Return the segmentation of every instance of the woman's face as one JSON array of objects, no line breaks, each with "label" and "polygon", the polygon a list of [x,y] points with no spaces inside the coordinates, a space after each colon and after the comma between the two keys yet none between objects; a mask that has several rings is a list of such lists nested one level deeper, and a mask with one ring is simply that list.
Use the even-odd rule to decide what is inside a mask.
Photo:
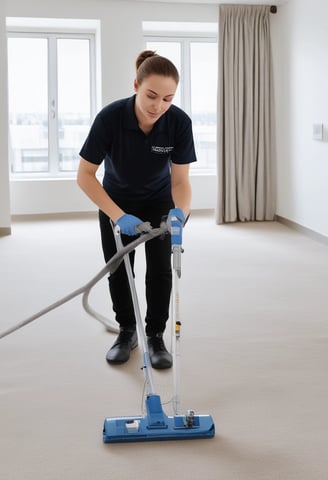
[{"label": "woman's face", "polygon": [[169,109],[173,100],[177,87],[175,80],[171,77],[167,77],[159,75],[151,75],[143,80],[143,82],[139,85],[136,79],[134,83],[134,87],[136,92],[135,111],[140,127],[146,126],[150,127]]}]

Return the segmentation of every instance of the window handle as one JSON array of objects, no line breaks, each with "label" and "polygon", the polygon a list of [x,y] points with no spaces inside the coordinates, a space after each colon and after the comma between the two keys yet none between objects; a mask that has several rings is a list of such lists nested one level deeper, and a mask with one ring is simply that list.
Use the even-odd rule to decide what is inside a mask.
[{"label": "window handle", "polygon": [[51,107],[50,111],[51,115],[51,118],[54,119],[56,118],[56,103],[54,99],[51,102]]}]

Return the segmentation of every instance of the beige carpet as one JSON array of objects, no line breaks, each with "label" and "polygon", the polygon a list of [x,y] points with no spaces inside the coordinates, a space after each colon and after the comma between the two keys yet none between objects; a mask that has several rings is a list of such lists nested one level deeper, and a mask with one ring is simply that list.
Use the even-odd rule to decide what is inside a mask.
[{"label": "beige carpet", "polygon": [[[0,475],[3,480],[125,480],[129,479],[158,480],[173,478],[187,480],[325,480],[328,476],[328,388],[327,384],[328,348],[328,247],[277,223],[256,223],[216,226],[212,215],[194,215],[185,230],[181,289],[182,339],[181,392],[183,409],[192,408],[198,413],[211,414],[215,419],[216,437],[210,440],[178,441],[107,445],[102,444],[102,424],[106,416],[140,414],[143,407],[143,377],[139,350],[134,351],[130,363],[114,369],[105,363],[105,354],[115,337],[83,310],[80,296],[0,341]],[[99,242],[97,221],[93,218],[14,222],[12,236],[0,238],[1,304],[0,332],[4,330],[86,283],[103,265]],[[91,305],[106,316],[110,306],[104,279],[91,294]],[[154,372],[155,383],[163,401],[168,403],[172,394],[172,381],[170,372]],[[137,257],[137,285],[143,310],[143,247],[139,247]],[[172,411],[169,402],[164,410],[171,416]]]}]

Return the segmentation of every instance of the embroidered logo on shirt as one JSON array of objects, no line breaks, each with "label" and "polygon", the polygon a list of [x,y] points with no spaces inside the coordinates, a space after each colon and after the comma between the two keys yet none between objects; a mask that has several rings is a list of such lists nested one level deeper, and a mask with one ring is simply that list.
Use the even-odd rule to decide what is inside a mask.
[{"label": "embroidered logo on shirt", "polygon": [[173,149],[175,147],[171,146],[154,146],[154,144],[151,148],[151,152],[158,154],[166,154],[170,153]]}]

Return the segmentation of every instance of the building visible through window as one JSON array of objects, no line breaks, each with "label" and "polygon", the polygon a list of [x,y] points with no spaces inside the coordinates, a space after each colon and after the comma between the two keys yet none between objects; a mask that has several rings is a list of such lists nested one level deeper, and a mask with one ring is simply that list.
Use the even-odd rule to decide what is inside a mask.
[{"label": "building visible through window", "polygon": [[76,171],[79,159],[78,152],[88,132],[95,110],[95,82],[91,66],[94,61],[95,36],[91,33],[71,33],[50,31],[46,33],[35,31],[20,31],[10,28],[8,35],[8,79],[9,101],[9,138],[11,173],[16,177],[62,177]]}]

